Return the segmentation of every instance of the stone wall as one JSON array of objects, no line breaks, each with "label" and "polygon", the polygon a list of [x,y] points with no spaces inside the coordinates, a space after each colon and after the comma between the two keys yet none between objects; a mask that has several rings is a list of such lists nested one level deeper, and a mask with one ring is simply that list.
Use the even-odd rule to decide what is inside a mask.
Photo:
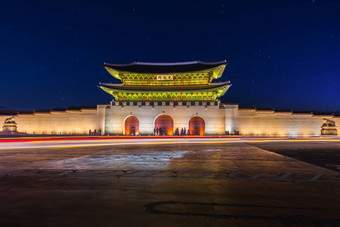
[{"label": "stone wall", "polygon": [[[18,114],[14,116],[14,118],[17,124],[17,131],[20,132],[30,134],[53,134],[57,135],[74,134],[74,135],[81,134],[89,134],[89,130],[94,131],[94,130],[98,131],[100,128],[97,115],[97,109],[83,109],[81,110],[53,111],[45,113],[23,114]],[[8,116],[0,116],[1,125]]]},{"label": "stone wall", "polygon": [[[139,122],[139,131],[141,135],[149,135],[153,134],[155,120],[158,116],[164,114],[172,117],[174,124],[174,129],[189,128],[189,122],[192,117],[199,116],[203,118],[205,122],[205,135],[211,135],[224,134],[227,132],[231,134],[239,133],[240,135],[253,136],[317,136],[321,134],[322,119],[325,118],[335,121],[339,129],[340,122],[340,117],[335,117],[328,115],[299,114],[290,112],[278,112],[267,110],[245,109],[241,109],[235,104],[221,104],[218,102],[175,102],[159,102],[155,103],[149,102],[137,102],[133,103],[121,102],[113,102],[110,104],[98,105],[96,109],[89,109],[58,111],[53,111],[46,113],[22,114],[14,115],[15,122],[17,123],[17,131],[29,134],[53,134],[57,135],[82,134],[86,135],[95,130],[103,134],[124,135],[124,122],[127,117],[134,116],[138,118]],[[0,115],[1,131],[3,123],[5,119],[13,116],[13,115]]]},{"label": "stone wall", "polygon": [[133,105],[133,102],[129,103],[125,102],[112,102],[112,105],[106,109],[105,122],[105,133],[111,134],[124,135],[124,122],[127,117],[134,116],[138,118],[139,122],[139,131],[141,135],[150,135],[154,133],[154,124],[155,120],[158,116],[163,114],[168,115],[173,119],[174,125],[174,130],[178,127],[179,129],[184,128],[188,129],[190,119],[195,116],[199,116],[203,118],[205,122],[205,134],[225,134],[225,118],[224,109],[220,109],[218,102],[212,102],[207,105],[205,101],[200,106],[198,102],[189,102],[185,105],[179,102],[178,106],[169,101],[167,106],[165,102],[160,102],[155,105],[150,102],[140,103]]},{"label": "stone wall", "polygon": [[339,126],[340,122],[340,118],[335,118],[331,115],[314,115],[311,113],[306,113],[302,114],[289,112],[278,112],[267,110],[245,109],[238,109],[237,105],[226,105],[226,129],[230,129],[231,134],[238,131],[240,135],[259,136],[319,136],[321,133],[322,120],[325,118],[336,121],[336,125]]}]

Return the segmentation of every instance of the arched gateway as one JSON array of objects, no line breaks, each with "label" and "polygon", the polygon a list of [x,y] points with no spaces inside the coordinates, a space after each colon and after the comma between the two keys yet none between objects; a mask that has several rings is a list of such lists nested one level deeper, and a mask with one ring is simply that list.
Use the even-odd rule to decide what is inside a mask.
[{"label": "arched gateway", "polygon": [[161,115],[157,117],[155,121],[155,134],[160,135],[173,135],[173,119],[168,115]]},{"label": "arched gateway", "polygon": [[[214,79],[220,79],[227,64],[226,60],[215,62],[205,62],[198,60],[196,61],[164,63],[159,63],[141,62],[137,61],[125,64],[104,63],[104,67],[112,76],[121,81],[119,84],[109,83],[100,83],[99,87],[114,97],[110,107],[104,110],[110,112],[114,116],[124,113],[140,113],[139,120],[141,120],[141,134],[170,135],[187,135],[190,130],[188,126],[190,116],[195,116],[191,122],[191,134],[203,135],[205,132],[205,124],[203,119],[196,117],[198,114],[208,111],[212,115],[218,117],[223,116],[220,107],[218,99],[220,96],[224,95],[231,85],[230,81],[212,83]],[[224,126],[213,124],[216,122],[224,122],[219,120],[210,122],[208,133],[213,132],[220,134],[225,133]],[[120,127],[114,128],[113,124],[105,127],[106,133],[113,133],[122,131]],[[151,115],[154,120],[153,125],[150,119]],[[153,114],[161,114],[157,116]],[[174,120],[170,117],[174,116]]]},{"label": "arched gateway", "polygon": [[190,135],[204,135],[205,131],[205,122],[202,117],[196,116],[190,119],[189,124]]},{"label": "arched gateway", "polygon": [[138,121],[137,117],[133,116],[128,116],[130,117],[126,118],[125,123],[125,135],[138,135],[139,133],[139,119]]}]

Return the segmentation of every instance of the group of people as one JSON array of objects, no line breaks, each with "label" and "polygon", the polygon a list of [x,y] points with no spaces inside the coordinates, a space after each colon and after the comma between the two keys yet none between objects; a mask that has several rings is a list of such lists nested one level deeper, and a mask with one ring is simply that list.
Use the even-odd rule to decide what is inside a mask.
[{"label": "group of people", "polygon": [[186,130],[185,126],[183,129],[182,127],[179,133],[179,128],[177,127],[175,131],[175,135],[190,135],[190,129]]},{"label": "group of people", "polygon": [[136,129],[137,128],[133,127],[132,126],[130,134],[134,136],[136,135]]},{"label": "group of people", "polygon": [[158,128],[154,128],[154,135],[167,135],[166,129],[165,128],[157,127]]},{"label": "group of people", "polygon": [[92,132],[90,128],[89,130],[89,135],[101,135],[101,129],[100,129],[97,131],[96,129],[93,131]]},{"label": "group of people", "polygon": [[[159,135],[157,136],[164,135],[168,135],[166,128],[165,128],[158,127],[154,128],[154,135]],[[190,129],[187,130],[185,127],[180,130],[179,130],[178,126],[175,131],[174,135],[190,135]]]}]

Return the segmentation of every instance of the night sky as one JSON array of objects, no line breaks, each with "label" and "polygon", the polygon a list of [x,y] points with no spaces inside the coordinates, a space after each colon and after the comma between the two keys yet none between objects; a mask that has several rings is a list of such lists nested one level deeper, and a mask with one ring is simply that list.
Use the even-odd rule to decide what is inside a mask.
[{"label": "night sky", "polygon": [[1,108],[24,109],[30,110],[61,107],[93,105],[110,102],[112,97],[97,87],[99,82],[118,82],[102,66],[103,62],[126,63],[134,61],[163,62],[191,61],[198,59],[205,61],[217,61],[226,59],[229,63],[221,80],[230,80],[233,85],[221,100],[227,103],[237,103],[241,106],[269,107],[280,109],[331,111],[340,110],[340,0],[285,0],[185,1],[110,1],[106,0],[88,1],[83,0],[75,1],[52,1],[20,0],[18,1],[2,1],[0,9],[0,104]]}]

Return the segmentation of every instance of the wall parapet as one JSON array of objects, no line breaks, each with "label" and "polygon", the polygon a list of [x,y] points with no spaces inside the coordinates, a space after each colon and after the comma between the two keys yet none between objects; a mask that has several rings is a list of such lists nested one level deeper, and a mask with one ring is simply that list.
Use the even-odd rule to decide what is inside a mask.
[{"label": "wall parapet", "polygon": [[218,101],[112,101],[111,104],[111,106],[189,106],[219,106],[220,102]]},{"label": "wall parapet", "polygon": [[283,110],[276,110],[272,108],[257,108],[253,106],[251,107],[240,107],[239,106],[238,111],[243,112],[250,112],[263,113],[282,114],[286,114],[298,116],[308,116],[318,118],[340,118],[340,115],[337,115],[333,113],[314,112],[310,111],[303,111]]},{"label": "wall parapet", "polygon": [[83,108],[79,109],[72,109],[54,110],[56,109],[49,110],[45,110],[27,111],[16,111],[6,112],[0,113],[0,116],[19,116],[38,115],[43,115],[58,114],[73,113],[90,112],[95,111],[98,109],[96,108]]}]

